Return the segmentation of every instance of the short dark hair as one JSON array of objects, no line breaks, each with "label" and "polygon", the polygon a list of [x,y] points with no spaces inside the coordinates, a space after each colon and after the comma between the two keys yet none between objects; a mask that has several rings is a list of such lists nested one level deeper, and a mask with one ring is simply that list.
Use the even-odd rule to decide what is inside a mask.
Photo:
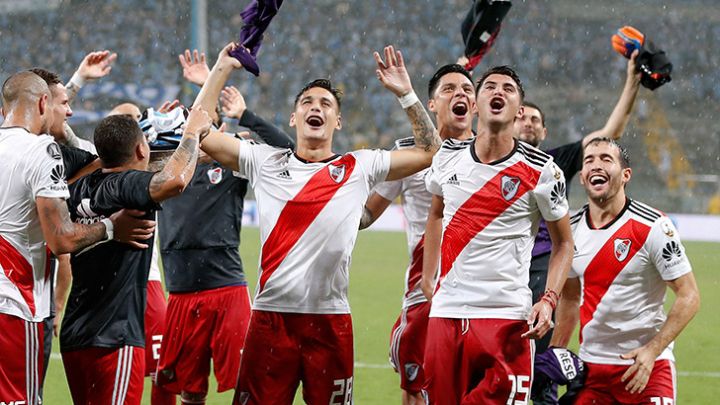
[{"label": "short dark hair", "polygon": [[534,109],[538,111],[540,115],[541,119],[541,122],[544,128],[545,125],[544,114],[540,107],[536,104],[532,102],[528,101],[524,101],[523,104],[524,107],[529,107]]},{"label": "short dark hair", "polygon": [[462,66],[458,64],[449,64],[441,67],[436,71],[430,80],[428,86],[428,97],[432,99],[435,91],[437,88],[442,77],[447,74],[454,73],[459,73],[465,75],[472,84],[472,78],[469,72]]},{"label": "short dark hair", "polygon": [[117,167],[123,165],[131,159],[133,155],[135,147],[144,135],[135,119],[128,115],[115,115],[107,117],[100,121],[94,132],[93,140],[103,167],[108,168]]},{"label": "short dark hair", "polygon": [[597,145],[601,143],[607,143],[617,148],[619,153],[620,160],[621,166],[623,169],[631,167],[630,157],[626,149],[616,141],[608,137],[595,137],[588,142],[583,148],[583,152],[589,145]]},{"label": "short dark hair", "polygon": [[334,97],[338,105],[338,110],[340,110],[343,93],[340,89],[333,87],[332,82],[328,79],[315,79],[305,85],[295,97],[294,105],[298,105],[297,104],[303,94],[312,88],[318,87],[326,90],[330,92]]},{"label": "short dark hair", "polygon": [[509,77],[514,80],[519,90],[521,101],[524,100],[524,89],[521,81],[519,77],[515,71],[510,67],[506,65],[492,67],[484,72],[480,79],[477,82],[475,89],[476,95],[479,90],[481,86],[484,82],[490,75],[495,74],[504,75]]},{"label": "short dark hair", "polygon": [[49,87],[58,84],[63,84],[58,74],[54,72],[47,70],[43,68],[36,67],[29,70],[34,73],[41,77],[46,83]]}]

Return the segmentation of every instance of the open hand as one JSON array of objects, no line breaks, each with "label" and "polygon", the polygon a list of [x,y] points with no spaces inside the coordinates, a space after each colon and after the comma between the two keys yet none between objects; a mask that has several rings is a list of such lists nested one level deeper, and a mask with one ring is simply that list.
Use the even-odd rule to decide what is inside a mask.
[{"label": "open hand", "polygon": [[384,48],[384,61],[378,52],[374,52],[374,57],[377,64],[376,74],[383,86],[392,92],[399,98],[413,91],[411,81],[405,67],[403,57],[400,51],[396,51],[394,47],[391,45]]},{"label": "open hand", "polygon": [[203,85],[207,79],[210,71],[206,61],[205,53],[200,53],[195,48],[192,52],[187,48],[184,53],[178,56],[181,65],[183,69],[183,77],[190,82],[199,86]]},{"label": "open hand", "polygon": [[127,209],[123,209],[116,212],[109,217],[112,222],[114,230],[114,240],[128,244],[135,248],[145,249],[150,246],[142,242],[151,238],[154,232],[156,223],[152,220],[147,220],[142,218],[145,214],[145,212]]},{"label": "open hand", "polygon": [[234,118],[239,120],[247,108],[244,98],[238,89],[233,86],[227,86],[222,91],[220,96],[222,107],[222,112],[228,117]]},{"label": "open hand", "polygon": [[106,49],[102,51],[90,52],[83,59],[77,70],[78,75],[85,80],[93,80],[101,78],[110,73],[113,64],[117,57],[117,53],[112,53]]}]

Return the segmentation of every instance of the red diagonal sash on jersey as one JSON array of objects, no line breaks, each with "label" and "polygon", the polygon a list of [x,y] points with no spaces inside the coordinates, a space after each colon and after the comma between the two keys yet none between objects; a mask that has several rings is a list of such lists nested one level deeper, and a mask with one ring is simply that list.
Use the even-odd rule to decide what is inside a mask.
[{"label": "red diagonal sash on jersey", "polygon": [[[354,156],[347,154],[337,161],[330,164],[317,171],[294,198],[288,201],[279,216],[276,224],[262,247],[261,260],[262,274],[260,278],[260,292],[271,275],[275,271],[310,225],[335,194],[345,183],[352,174],[356,161]],[[344,166],[344,172],[341,179],[337,175],[334,179],[331,171],[333,167],[338,169]]]},{"label": "red diagonal sash on jersey", "polygon": [[405,294],[410,294],[415,288],[421,280],[422,276],[423,259],[424,245],[424,234],[417,244],[413,251],[412,258],[408,275],[407,288],[407,293]]},{"label": "red diagonal sash on jersey", "polygon": [[33,316],[35,315],[35,305],[33,292],[34,284],[34,278],[32,266],[22,254],[15,249],[9,242],[0,236],[0,263],[7,278],[16,286],[29,308]]},{"label": "red diagonal sash on jersey", "polygon": [[[539,171],[522,162],[518,162],[498,173],[469,198],[456,212],[443,233],[441,267],[440,280],[448,273],[460,253],[476,235],[525,194],[536,186],[540,175]],[[503,177],[518,178],[520,181],[514,194],[508,199],[504,198],[503,183]]]},{"label": "red diagonal sash on jersey", "polygon": [[[583,338],[582,334],[584,326],[590,321],[601,300],[617,276],[625,267],[644,244],[649,234],[651,228],[643,223],[630,219],[611,236],[600,249],[588,265],[583,276],[584,281],[583,292],[583,303],[580,309],[580,319],[581,323],[580,334],[580,342]],[[616,239],[619,245],[625,245],[626,247],[616,246]],[[626,241],[630,241],[628,247]]]}]

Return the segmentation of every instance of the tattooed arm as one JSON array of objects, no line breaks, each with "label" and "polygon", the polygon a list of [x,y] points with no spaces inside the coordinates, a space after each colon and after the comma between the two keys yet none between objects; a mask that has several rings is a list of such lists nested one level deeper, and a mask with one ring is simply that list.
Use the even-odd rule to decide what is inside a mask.
[{"label": "tattooed arm", "polygon": [[376,73],[383,86],[394,93],[401,101],[411,123],[416,147],[391,152],[391,166],[386,180],[401,179],[430,166],[434,154],[440,147],[441,139],[422,103],[414,93],[404,62],[401,52],[395,50],[393,46],[389,46],[384,49],[385,62],[377,52],[373,53],[377,64]]},{"label": "tattooed arm", "polygon": [[[58,255],[75,252],[107,238],[105,224],[101,222],[89,225],[74,223],[71,220],[66,201],[61,198],[37,197],[36,201],[42,232],[48,246],[54,254]],[[156,222],[139,218],[145,213],[132,210],[120,210],[109,217],[114,229],[114,240],[129,244],[137,248],[146,248],[149,246],[141,242],[152,236]]]},{"label": "tattooed arm", "polygon": [[149,186],[150,197],[157,203],[180,194],[190,182],[194,173],[198,157],[199,139],[207,134],[212,123],[211,119],[202,107],[196,106],[191,112],[188,118],[183,136],[178,147],[169,158],[162,170],[154,175]]}]

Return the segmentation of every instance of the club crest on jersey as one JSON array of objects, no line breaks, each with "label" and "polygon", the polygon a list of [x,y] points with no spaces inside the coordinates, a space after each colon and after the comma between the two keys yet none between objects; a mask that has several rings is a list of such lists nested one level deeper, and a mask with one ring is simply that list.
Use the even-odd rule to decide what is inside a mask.
[{"label": "club crest on jersey", "polygon": [[630,250],[631,243],[631,239],[618,239],[620,238],[614,240],[614,252],[616,259],[620,262],[624,261],[627,257]]},{"label": "club crest on jersey", "polygon": [[520,184],[520,180],[518,177],[508,176],[502,176],[501,183],[501,189],[503,198],[508,201],[512,199],[516,194],[519,188]]},{"label": "club crest on jersey", "polygon": [[413,381],[417,378],[419,370],[419,365],[414,363],[408,363],[404,365],[404,366],[407,379],[411,382]]},{"label": "club crest on jersey", "polygon": [[329,174],[332,180],[338,183],[342,182],[346,173],[346,167],[343,163],[343,165],[328,165]]},{"label": "club crest on jersey", "polygon": [[217,168],[211,169],[207,171],[207,173],[210,183],[215,185],[216,184],[220,183],[222,180],[222,168]]}]

